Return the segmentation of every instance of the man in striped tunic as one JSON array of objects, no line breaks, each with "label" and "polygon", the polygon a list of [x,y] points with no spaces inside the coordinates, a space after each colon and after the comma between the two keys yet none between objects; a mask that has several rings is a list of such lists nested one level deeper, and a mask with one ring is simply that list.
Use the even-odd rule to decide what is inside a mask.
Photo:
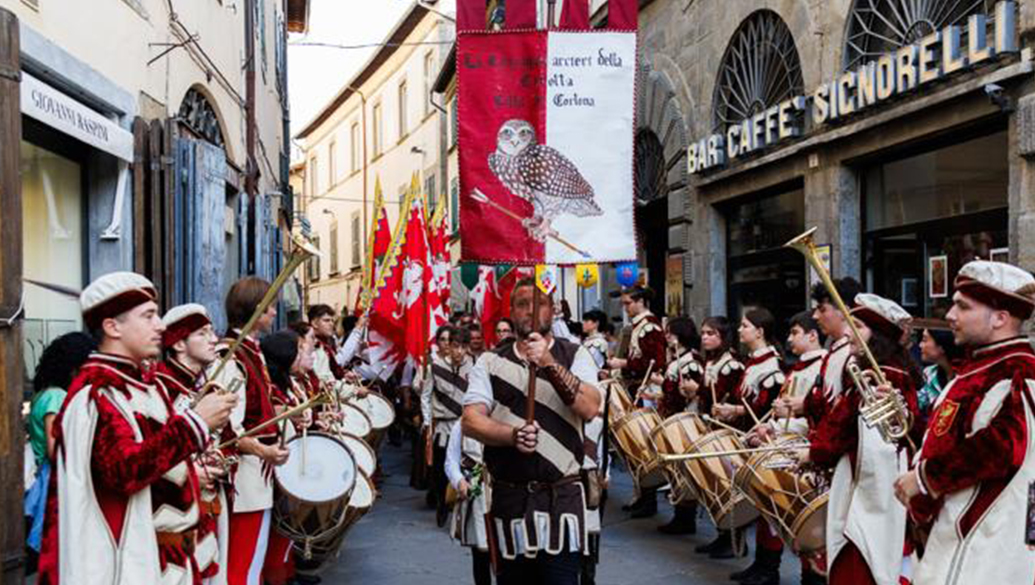
[{"label": "man in striped tunic", "polygon": [[[583,426],[598,414],[602,398],[596,385],[597,369],[586,349],[550,335],[554,307],[549,296],[538,292],[532,279],[523,279],[515,286],[510,305],[519,340],[484,354],[472,370],[464,400],[463,432],[485,444],[484,458],[492,480],[493,494],[489,520],[500,557],[499,585],[534,583],[546,585],[575,585],[579,582],[580,558],[587,546],[586,501],[580,475],[585,451]],[[537,367],[533,423],[525,422],[530,363]],[[533,297],[539,293],[538,314],[533,316]]]}]

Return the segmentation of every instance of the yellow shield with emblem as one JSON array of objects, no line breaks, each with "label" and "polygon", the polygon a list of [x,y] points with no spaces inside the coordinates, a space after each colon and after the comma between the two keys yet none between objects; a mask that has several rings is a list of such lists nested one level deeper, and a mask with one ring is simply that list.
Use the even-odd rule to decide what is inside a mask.
[{"label": "yellow shield with emblem", "polygon": [[596,284],[599,280],[599,268],[597,264],[579,264],[575,266],[576,281],[577,285],[583,288],[589,288]]}]

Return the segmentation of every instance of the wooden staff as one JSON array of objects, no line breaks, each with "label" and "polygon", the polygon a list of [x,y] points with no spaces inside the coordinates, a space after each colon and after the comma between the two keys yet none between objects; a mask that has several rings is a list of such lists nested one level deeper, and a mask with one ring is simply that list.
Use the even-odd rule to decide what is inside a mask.
[{"label": "wooden staff", "polygon": [[[525,418],[526,424],[532,424],[534,421],[536,387],[538,366],[529,359],[528,373],[529,371],[529,377],[526,400],[526,414]],[[532,321],[533,332],[537,332],[539,328],[539,295],[538,278],[533,282]]]}]

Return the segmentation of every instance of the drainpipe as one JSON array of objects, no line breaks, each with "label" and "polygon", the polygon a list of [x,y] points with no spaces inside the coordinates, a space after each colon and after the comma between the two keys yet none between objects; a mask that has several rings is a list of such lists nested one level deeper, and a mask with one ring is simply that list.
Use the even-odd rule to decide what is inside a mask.
[{"label": "drainpipe", "polygon": [[254,274],[256,265],[256,222],[255,203],[257,192],[257,168],[255,153],[257,137],[256,132],[256,115],[255,38],[256,24],[254,19],[257,0],[245,0],[246,98],[245,102],[246,126],[246,154],[245,191],[248,196],[248,227],[246,236],[247,248],[246,262],[247,273]]}]

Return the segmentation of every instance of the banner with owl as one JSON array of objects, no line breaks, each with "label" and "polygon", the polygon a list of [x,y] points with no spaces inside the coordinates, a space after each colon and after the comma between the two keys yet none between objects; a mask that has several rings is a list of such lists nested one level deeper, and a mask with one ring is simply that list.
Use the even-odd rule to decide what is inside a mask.
[{"label": "banner with owl", "polygon": [[457,49],[461,252],[464,262],[571,265],[590,262],[615,262],[637,258],[633,211],[633,158],[636,62],[636,33],[621,31],[565,31],[527,30],[499,32],[460,32]]}]

